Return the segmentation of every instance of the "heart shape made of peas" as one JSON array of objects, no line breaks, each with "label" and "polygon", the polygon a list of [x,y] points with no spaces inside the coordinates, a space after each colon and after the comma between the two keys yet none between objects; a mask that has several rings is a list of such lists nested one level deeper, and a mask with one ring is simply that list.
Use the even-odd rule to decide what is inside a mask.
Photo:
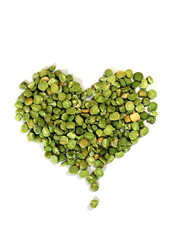
[{"label": "heart shape made of peas", "polygon": [[21,129],[22,133],[27,133],[28,140],[43,144],[46,158],[50,159],[53,164],[61,163],[61,166],[69,166],[69,172],[73,174],[79,174],[80,177],[85,178],[90,185],[91,191],[97,191],[99,187],[98,179],[104,175],[103,167],[117,158],[123,157],[124,153],[130,150],[131,146],[137,143],[141,137],[145,136],[149,131],[146,123],[154,124],[157,114],[157,105],[153,100],[157,94],[153,89],[147,90],[149,84],[153,84],[153,79],[149,76],[145,78],[142,73],[138,72],[134,73],[129,69],[125,71],[117,71],[115,74],[111,69],[107,69],[95,84],[90,88],[83,90],[78,82],[74,81],[71,74],[66,75],[54,66],[51,66],[32,75],[33,80],[30,83],[22,82],[19,87],[24,90],[15,103],[16,109],[16,121],[23,121]]}]

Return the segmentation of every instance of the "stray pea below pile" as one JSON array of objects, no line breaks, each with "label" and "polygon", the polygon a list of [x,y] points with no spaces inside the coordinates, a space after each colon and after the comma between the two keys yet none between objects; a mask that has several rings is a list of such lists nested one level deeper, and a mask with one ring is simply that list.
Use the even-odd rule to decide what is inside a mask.
[{"label": "stray pea below pile", "polygon": [[[157,104],[150,100],[155,98],[157,94],[155,90],[147,90],[149,84],[153,83],[152,77],[144,78],[143,74],[139,72],[133,74],[132,70],[120,71],[113,73],[111,69],[107,69],[102,77],[90,88],[83,90],[78,82],[74,81],[72,75],[66,75],[54,66],[52,66],[47,69],[43,69],[39,72],[34,74],[32,83],[22,82],[19,87],[25,91],[18,97],[16,104],[16,121],[24,121],[20,131],[27,134],[28,140],[43,144],[46,158],[50,159],[53,164],[61,163],[61,166],[69,166],[69,172],[72,174],[79,174],[80,178],[85,178],[90,185],[90,189],[95,192],[99,189],[98,179],[104,175],[103,167],[108,163],[112,162],[115,158],[123,157],[124,153],[129,151],[132,145],[136,144],[140,138],[146,135],[149,131],[148,127],[145,125],[145,121],[151,124],[155,123],[157,114]],[[98,204],[98,200],[91,200],[90,207],[95,208]]]}]

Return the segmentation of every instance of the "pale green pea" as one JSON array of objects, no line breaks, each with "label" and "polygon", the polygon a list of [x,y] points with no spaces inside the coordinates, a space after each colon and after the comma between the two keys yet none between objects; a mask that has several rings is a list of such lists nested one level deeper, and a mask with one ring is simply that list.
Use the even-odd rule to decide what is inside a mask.
[{"label": "pale green pea", "polygon": [[34,141],[35,137],[34,133],[33,132],[29,132],[27,135],[28,140],[30,141]]},{"label": "pale green pea", "polygon": [[138,122],[133,122],[132,124],[131,122],[131,126],[133,130],[139,130],[139,126]]},{"label": "pale green pea", "polygon": [[47,69],[43,69],[39,72],[39,76],[42,77],[46,76],[48,73]]},{"label": "pale green pea", "polygon": [[97,105],[93,105],[95,106],[91,107],[90,112],[90,114],[95,115],[97,115],[100,111]]},{"label": "pale green pea", "polygon": [[82,117],[78,115],[75,117],[75,119],[76,123],[80,126],[82,126],[82,125],[84,121]]},{"label": "pale green pea", "polygon": [[59,88],[58,87],[57,83],[53,83],[51,86],[51,92],[54,93],[58,93]]},{"label": "pale green pea", "polygon": [[117,112],[115,112],[111,114],[110,113],[109,117],[111,121],[119,120],[120,116],[121,115]]},{"label": "pale green pea", "polygon": [[27,124],[23,124],[21,127],[21,132],[26,133],[28,130],[28,125]]},{"label": "pale green pea", "polygon": [[58,162],[58,157],[56,155],[52,155],[50,158],[50,161],[55,164],[59,163]]},{"label": "pale green pea", "polygon": [[151,100],[152,99],[156,98],[157,94],[157,92],[153,89],[152,89],[148,91],[148,96]]},{"label": "pale green pea", "polygon": [[17,113],[15,117],[15,118],[17,121],[21,121],[23,117],[20,113]]},{"label": "pale green pea", "polygon": [[49,129],[45,126],[44,128],[43,126],[42,133],[44,137],[49,137],[50,135]]},{"label": "pale green pea", "polygon": [[48,88],[48,83],[45,81],[40,81],[38,85],[39,90],[44,91]]},{"label": "pale green pea", "polygon": [[80,177],[83,178],[87,177],[89,175],[89,171],[85,169],[86,170],[81,170],[79,174]]},{"label": "pale green pea", "polygon": [[74,115],[76,112],[76,108],[75,107],[71,107],[67,109],[66,112],[71,115]]},{"label": "pale green pea", "polygon": [[64,73],[60,72],[58,75],[59,78],[61,82],[65,82],[66,81],[66,77]]},{"label": "pale green pea", "polygon": [[90,165],[93,165],[95,161],[95,158],[91,156],[90,156],[86,158],[86,162]]},{"label": "pale green pea", "polygon": [[127,111],[132,111],[134,108],[135,107],[132,101],[128,101],[127,103],[126,101],[125,107]]},{"label": "pale green pea", "polygon": [[99,186],[97,182],[93,182],[95,183],[91,183],[90,188],[93,192],[96,192],[99,188]]},{"label": "pale green pea", "polygon": [[114,130],[116,130],[111,126],[113,125],[107,125],[105,129],[104,130],[104,134],[107,135],[111,135]]},{"label": "pale green pea", "polygon": [[66,124],[66,128],[69,129],[74,129],[75,127],[75,123],[73,122],[67,122]]},{"label": "pale green pea", "polygon": [[98,205],[99,201],[97,200],[91,200],[90,205],[91,208],[96,208]]},{"label": "pale green pea", "polygon": [[103,176],[104,174],[103,169],[101,168],[96,168],[94,171],[95,175],[99,178]]},{"label": "pale green pea", "polygon": [[145,108],[143,104],[138,104],[135,109],[136,109],[136,111],[140,113],[145,111]]},{"label": "pale green pea", "polygon": [[34,103],[37,104],[41,104],[43,100],[43,97],[39,95],[35,95],[34,98]]},{"label": "pale green pea", "polygon": [[80,140],[79,143],[79,144],[81,148],[85,148],[89,145],[89,141],[86,139],[84,138]]},{"label": "pale green pea", "polygon": [[158,112],[154,110],[150,112],[151,117],[152,116],[156,116],[154,117],[158,116]]},{"label": "pale green pea", "polygon": [[66,94],[64,92],[60,92],[59,94],[58,92],[58,98],[60,101],[64,101],[66,98]]},{"label": "pale green pea", "polygon": [[116,104],[119,106],[123,104],[124,102],[124,101],[121,97],[117,97],[119,98],[116,98]]},{"label": "pale green pea", "polygon": [[148,127],[142,127],[144,128],[140,129],[140,135],[141,137],[146,135],[150,132],[149,131]]},{"label": "pale green pea", "polygon": [[96,131],[96,135],[99,137],[101,137],[103,135],[103,131],[101,129],[97,129]]},{"label": "pale green pea", "polygon": [[147,79],[142,79],[140,86],[141,88],[146,89],[148,87],[148,83]]},{"label": "pale green pea", "polygon": [[136,139],[139,135],[138,131],[134,130],[129,133],[129,138],[132,140]]},{"label": "pale green pea", "polygon": [[115,156],[116,154],[116,158],[120,158],[124,156],[124,152],[122,151],[118,152],[116,152]]},{"label": "pale green pea", "polygon": [[109,144],[109,140],[107,139],[103,139],[102,144],[102,145],[104,148],[108,148]]},{"label": "pale green pea", "polygon": [[77,166],[71,166],[69,169],[69,173],[73,174],[77,174],[79,170]]},{"label": "pale green pea", "polygon": [[152,84],[154,81],[152,77],[150,76],[149,76],[146,78],[149,84]]},{"label": "pale green pea", "polygon": [[67,109],[71,107],[71,102],[68,100],[64,100],[62,103],[64,108]]},{"label": "pale green pea", "polygon": [[61,136],[59,142],[60,144],[64,145],[68,143],[68,138],[65,136]]},{"label": "pale green pea", "polygon": [[70,139],[69,141],[68,139],[67,148],[72,150],[73,149],[74,149],[76,145],[76,141],[74,139]]},{"label": "pale green pea", "polygon": [[129,69],[125,71],[127,78],[131,78],[130,79],[133,77],[133,73],[131,69]]},{"label": "pale green pea", "polygon": [[95,135],[94,134],[90,132],[86,132],[84,135],[84,139],[85,138],[90,141],[94,139]]},{"label": "pale green pea", "polygon": [[75,139],[76,138],[76,134],[72,132],[69,132],[67,135],[67,137],[71,139]]}]

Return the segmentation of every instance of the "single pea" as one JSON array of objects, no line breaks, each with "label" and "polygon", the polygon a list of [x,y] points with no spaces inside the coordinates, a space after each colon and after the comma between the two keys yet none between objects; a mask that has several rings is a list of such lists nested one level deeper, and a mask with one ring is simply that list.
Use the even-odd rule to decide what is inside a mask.
[{"label": "single pea", "polygon": [[26,133],[28,130],[28,125],[27,124],[23,124],[21,128],[21,132]]},{"label": "single pea", "polygon": [[74,115],[76,112],[76,108],[75,107],[71,107],[67,109],[66,112],[71,115]]},{"label": "single pea", "polygon": [[75,127],[75,123],[73,122],[67,122],[66,124],[66,128],[69,129],[74,129]]},{"label": "single pea", "polygon": [[69,139],[71,140],[68,140],[67,147],[69,149],[75,149],[76,143],[77,142],[73,139]]},{"label": "single pea", "polygon": [[64,92],[60,92],[59,94],[58,92],[58,100],[63,101],[66,99],[66,94]]},{"label": "single pea", "polygon": [[38,85],[39,90],[44,91],[48,88],[48,83],[45,81],[40,81]]},{"label": "single pea", "polygon": [[111,126],[113,125],[107,125],[105,129],[104,130],[104,134],[109,135],[111,135],[114,130],[116,130]]},{"label": "single pea", "polygon": [[116,104],[120,106],[121,105],[125,102],[124,101],[121,97],[117,97],[119,98],[116,98]]},{"label": "single pea", "polygon": [[90,156],[86,158],[86,163],[87,161],[88,165],[93,165],[95,161],[95,158],[91,156]]},{"label": "single pea", "polygon": [[91,200],[90,205],[91,208],[96,208],[98,205],[99,201],[97,200]]},{"label": "single pea", "polygon": [[48,73],[47,69],[43,69],[39,72],[39,76],[42,77],[46,76]]},{"label": "single pea", "polygon": [[135,81],[142,81],[143,77],[143,74],[139,72],[135,72],[137,73],[134,73],[133,78]]},{"label": "single pea", "polygon": [[106,69],[104,73],[105,73],[106,76],[109,76],[113,74],[113,71],[110,69]]},{"label": "single pea", "polygon": [[111,114],[110,115],[109,117],[111,121],[119,120],[120,116],[119,112],[115,112]]},{"label": "single pea", "polygon": [[131,69],[129,69],[125,71],[126,75],[127,78],[131,79],[133,77],[133,73]]},{"label": "single pea", "polygon": [[66,81],[66,77],[64,73],[60,72],[58,75],[59,79],[61,82],[65,82]]},{"label": "single pea", "polygon": [[158,112],[154,110],[153,109],[150,113],[151,116],[156,116],[154,117],[158,116]]},{"label": "single pea", "polygon": [[99,188],[99,186],[97,182],[93,182],[92,184],[91,182],[90,188],[93,192],[97,191]]},{"label": "single pea", "polygon": [[43,126],[42,133],[44,137],[49,137],[50,135],[49,129],[45,126],[44,128]]},{"label": "single pea", "polygon": [[95,135],[94,134],[90,132],[86,132],[84,135],[84,139],[85,138],[90,141],[94,139]]},{"label": "single pea", "polygon": [[150,132],[149,131],[148,127],[143,127],[145,128],[140,129],[140,135],[141,137],[146,135]]},{"label": "single pea", "polygon": [[34,141],[35,137],[35,136],[33,132],[28,132],[27,137],[29,141]]},{"label": "single pea", "polygon": [[64,100],[62,103],[63,107],[66,109],[70,108],[71,106],[71,102],[68,100]]},{"label": "single pea", "polygon": [[103,170],[101,169],[103,168],[96,168],[94,171],[94,172],[97,177],[98,178],[102,177],[104,174]]},{"label": "single pea", "polygon": [[79,174],[80,177],[83,178],[87,177],[89,174],[88,170],[81,170]]},{"label": "single pea", "polygon": [[151,102],[148,107],[148,111],[152,111],[157,109],[158,106],[157,103],[153,102]]},{"label": "single pea", "polygon": [[24,82],[20,83],[19,87],[21,87],[19,88],[25,90],[29,87],[28,86],[27,82],[23,81]]},{"label": "single pea", "polygon": [[68,143],[68,138],[65,136],[61,136],[59,142],[60,144],[64,145]]},{"label": "single pea", "polygon": [[152,84],[154,81],[152,77],[150,76],[149,76],[146,78],[149,84]]},{"label": "single pea", "polygon": [[157,94],[157,92],[153,89],[152,89],[148,91],[148,96],[151,100],[152,99],[156,98]]},{"label": "single pea", "polygon": [[15,117],[15,118],[17,121],[21,121],[23,117],[20,113],[17,113]]},{"label": "single pea", "polygon": [[124,156],[124,152],[122,151],[118,152],[116,152],[116,158],[120,158]]},{"label": "single pea", "polygon": [[132,141],[133,140],[136,139],[139,135],[138,131],[134,130],[130,132],[129,137]]},{"label": "single pea", "polygon": [[136,109],[137,112],[140,113],[144,111],[145,109],[144,105],[142,104],[138,104],[135,109]]},{"label": "single pea", "polygon": [[148,113],[144,111],[145,112],[140,113],[140,115],[141,119],[146,120],[148,118],[149,114]]},{"label": "single pea", "polygon": [[23,106],[23,103],[19,101],[18,100],[15,104],[16,109],[17,108],[21,108],[22,110]]},{"label": "single pea", "polygon": [[51,92],[54,93],[58,93],[59,88],[58,87],[57,83],[53,83],[51,86]]},{"label": "single pea", "polygon": [[129,102],[126,102],[125,106],[126,110],[131,111],[133,110],[135,106],[134,105],[132,101],[127,101]]},{"label": "single pea", "polygon": [[69,173],[73,174],[77,174],[79,170],[77,166],[71,166],[69,169]]},{"label": "single pea", "polygon": [[55,164],[59,163],[58,162],[58,157],[56,155],[52,155],[50,158],[51,162]]},{"label": "single pea", "polygon": [[95,115],[97,115],[100,111],[97,105],[93,105],[95,106],[91,107],[90,112],[90,114]]},{"label": "single pea", "polygon": [[148,87],[148,83],[147,79],[142,79],[140,86],[141,88],[146,89]]},{"label": "single pea", "polygon": [[89,141],[86,139],[84,138],[80,140],[79,143],[79,144],[81,148],[85,148],[89,145]]}]

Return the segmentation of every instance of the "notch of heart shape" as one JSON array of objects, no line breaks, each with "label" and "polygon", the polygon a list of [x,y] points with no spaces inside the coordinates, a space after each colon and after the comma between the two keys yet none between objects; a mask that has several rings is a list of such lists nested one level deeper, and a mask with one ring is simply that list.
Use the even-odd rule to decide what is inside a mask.
[{"label": "notch of heart shape", "polygon": [[[104,175],[103,169],[105,165],[111,162],[116,158],[124,157],[122,156],[130,150],[131,146],[137,143],[141,137],[145,136],[149,131],[148,124],[155,124],[157,113],[157,104],[153,100],[157,95],[156,91],[152,89],[148,90],[148,86],[153,83],[153,78],[149,76],[145,78],[141,72],[133,72],[129,69],[125,71],[118,71],[114,73],[111,69],[107,69],[97,82],[93,84],[90,88],[83,90],[78,82],[74,81],[72,74],[65,75],[61,70],[56,70],[56,66],[52,66],[33,74],[31,83],[22,82],[19,87],[24,90],[15,103],[16,111],[16,120],[23,122],[21,129],[22,133],[27,133],[28,140],[43,144],[46,158],[51,160],[53,164],[61,163],[61,166],[68,166],[71,174],[79,174],[80,178],[85,178],[90,185],[91,191],[97,191],[99,188],[98,179]],[[97,206],[98,200],[92,200],[91,206]]]}]

